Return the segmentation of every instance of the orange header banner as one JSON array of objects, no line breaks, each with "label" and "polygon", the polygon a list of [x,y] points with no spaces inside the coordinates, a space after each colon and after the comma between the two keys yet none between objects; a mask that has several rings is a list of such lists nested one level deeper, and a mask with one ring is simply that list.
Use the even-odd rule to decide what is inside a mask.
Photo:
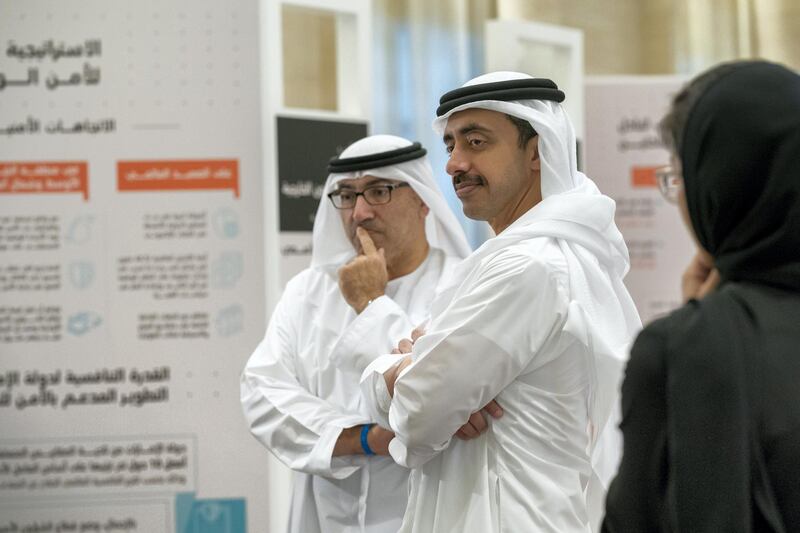
[{"label": "orange header banner", "polygon": [[189,190],[232,190],[237,198],[239,197],[239,183],[238,160],[214,159],[216,160],[165,160],[143,161],[117,161],[117,177],[118,191],[166,191]]},{"label": "orange header banner", "polygon": [[82,193],[83,199],[88,201],[88,163],[83,161],[75,162],[0,162],[0,194],[32,194],[55,193]]},{"label": "orange header banner", "polygon": [[633,187],[657,187],[658,185],[656,174],[656,170],[660,167],[656,166],[651,166],[645,167],[633,166],[631,170],[632,183]]}]

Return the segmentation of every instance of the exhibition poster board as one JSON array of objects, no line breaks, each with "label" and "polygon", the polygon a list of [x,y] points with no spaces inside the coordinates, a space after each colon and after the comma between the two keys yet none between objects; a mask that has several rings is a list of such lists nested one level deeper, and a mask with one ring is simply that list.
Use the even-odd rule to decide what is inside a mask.
[{"label": "exhibition poster board", "polygon": [[680,278],[694,251],[693,244],[680,218],[677,206],[666,201],[658,191],[655,170],[669,163],[669,153],[662,143],[656,126],[668,109],[670,100],[685,80],[674,77],[625,76],[621,77],[595,77],[587,80],[585,91],[586,99],[586,171],[604,193],[616,200],[616,222],[625,239],[630,255],[631,267],[625,281],[644,323],[669,312],[681,304]]},{"label": "exhibition poster board", "polygon": [[263,449],[249,434],[239,406],[239,374],[264,332],[263,188],[259,73],[258,2],[250,1],[183,0],[174,2],[103,0],[75,1],[4,2],[0,8],[0,428],[0,531],[240,532],[268,522],[267,468]]}]

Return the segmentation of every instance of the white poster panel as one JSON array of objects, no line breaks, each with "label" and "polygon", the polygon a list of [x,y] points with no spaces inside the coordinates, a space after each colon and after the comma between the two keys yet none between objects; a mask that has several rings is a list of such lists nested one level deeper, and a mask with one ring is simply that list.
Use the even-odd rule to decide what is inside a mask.
[{"label": "white poster panel", "polygon": [[245,361],[263,334],[265,320],[257,1],[82,1],[34,0],[0,5],[0,428],[0,531],[224,532],[263,531],[268,520],[266,463],[262,449],[249,435],[239,407],[238,378]]},{"label": "white poster panel", "polygon": [[587,173],[594,179],[602,191],[617,201],[616,221],[625,238],[631,256],[631,269],[625,280],[644,324],[681,305],[680,276],[694,252],[693,244],[680,219],[677,206],[669,203],[661,196],[656,182],[655,169],[668,163],[669,155],[660,140],[656,125],[668,109],[670,99],[681,86],[684,80],[673,77],[597,77],[586,80],[586,145],[585,160]]}]

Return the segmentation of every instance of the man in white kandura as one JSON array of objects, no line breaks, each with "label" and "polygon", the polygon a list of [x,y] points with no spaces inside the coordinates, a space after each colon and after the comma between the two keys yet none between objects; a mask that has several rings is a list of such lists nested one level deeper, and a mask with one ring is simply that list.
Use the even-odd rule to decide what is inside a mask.
[{"label": "man in white kandura", "polygon": [[[433,303],[426,334],[400,344],[400,350],[411,355],[386,355],[375,360],[364,372],[361,387],[374,418],[396,433],[388,449],[398,463],[411,467],[409,501],[401,530],[405,533],[588,532],[600,521],[604,488],[613,474],[620,450],[605,440],[617,431],[611,420],[628,345],[641,322],[622,281],[629,263],[626,245],[614,222],[615,204],[576,168],[576,144],[572,125],[560,104],[565,96],[553,82],[516,73],[500,72],[481,76],[442,96],[434,127],[442,135],[450,156],[447,169],[467,217],[488,221],[496,233],[459,266]],[[503,413],[501,419],[486,418],[490,429],[474,440],[450,439],[455,430],[473,418],[469,415],[495,398]]]},{"label": "man in white kandura", "polygon": [[266,335],[249,360],[242,375],[241,401],[253,435],[295,473],[288,532],[396,533],[406,506],[408,470],[389,458],[387,445],[393,433],[374,425],[362,401],[358,380],[362,372],[376,354],[387,353],[395,342],[427,317],[434,294],[441,279],[470,251],[461,228],[440,192],[422,146],[395,136],[375,135],[355,142],[330,163],[324,197],[314,223],[312,264],[289,282],[271,318]]}]

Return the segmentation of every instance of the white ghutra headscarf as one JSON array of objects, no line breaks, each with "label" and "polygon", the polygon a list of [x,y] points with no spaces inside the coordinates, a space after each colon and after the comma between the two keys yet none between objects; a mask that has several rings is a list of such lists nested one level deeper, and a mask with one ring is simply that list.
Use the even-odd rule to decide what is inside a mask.
[{"label": "white ghutra headscarf", "polygon": [[[426,235],[430,247],[441,249],[446,256],[465,258],[471,251],[461,227],[445,200],[434,178],[430,163],[422,150],[422,156],[415,159],[380,167],[341,173],[331,173],[326,182],[323,195],[316,214],[313,231],[312,268],[338,268],[355,255],[355,251],[346,234],[337,210],[326,196],[335,189],[338,182],[344,179],[357,179],[367,175],[395,181],[407,182],[429,209],[425,227]],[[407,139],[390,135],[372,135],[355,142],[342,151],[340,159],[356,158],[388,152],[413,145]]]}]

